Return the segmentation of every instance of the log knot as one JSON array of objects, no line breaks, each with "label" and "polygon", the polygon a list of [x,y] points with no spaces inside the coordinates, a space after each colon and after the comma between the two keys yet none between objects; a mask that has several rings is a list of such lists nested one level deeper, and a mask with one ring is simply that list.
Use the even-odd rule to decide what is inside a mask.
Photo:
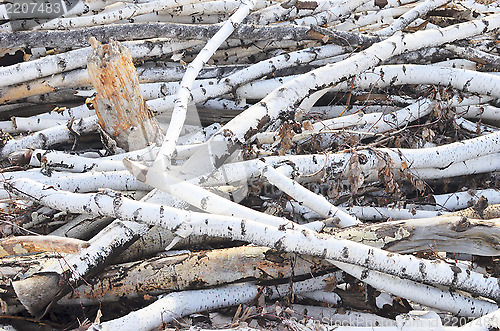
[{"label": "log knot", "polygon": [[470,228],[472,225],[468,219],[467,217],[462,217],[453,228],[454,231],[459,232],[463,232]]}]

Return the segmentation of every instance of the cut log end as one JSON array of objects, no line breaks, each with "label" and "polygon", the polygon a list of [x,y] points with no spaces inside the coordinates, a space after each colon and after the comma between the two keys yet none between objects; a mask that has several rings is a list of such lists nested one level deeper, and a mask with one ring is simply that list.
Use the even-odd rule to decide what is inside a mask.
[{"label": "cut log end", "polygon": [[41,318],[52,304],[59,299],[59,293],[62,293],[61,278],[57,273],[46,273],[38,275],[22,280],[13,282],[12,285],[17,297],[25,308],[33,315]]}]

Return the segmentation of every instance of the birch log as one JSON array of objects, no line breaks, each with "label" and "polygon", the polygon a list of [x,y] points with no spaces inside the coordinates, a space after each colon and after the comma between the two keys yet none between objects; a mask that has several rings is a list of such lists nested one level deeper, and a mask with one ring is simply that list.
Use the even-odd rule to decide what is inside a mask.
[{"label": "birch log", "polygon": [[132,62],[132,58],[128,49],[118,42],[112,40],[109,44],[103,45],[94,38],[90,39],[93,51],[88,60],[88,72],[97,94],[92,101],[102,129],[115,140],[118,146],[126,150],[135,150],[144,148],[151,144],[160,143],[163,137],[159,124],[147,106],[141,94],[138,75]]},{"label": "birch log", "polygon": [[91,283],[80,286],[77,291],[65,297],[60,304],[80,302],[87,304],[97,304],[103,302],[112,302],[122,297],[133,298],[139,298],[144,295],[156,295],[169,292],[205,288],[252,280],[262,282],[270,281],[283,282],[290,277],[294,277],[331,270],[335,267],[317,258],[305,256],[299,257],[292,254],[285,254],[263,247],[243,246],[232,248],[181,254],[172,256],[155,258],[142,261],[116,265],[109,267],[93,279]]},{"label": "birch log", "polygon": [[32,314],[39,317],[43,316],[54,302],[68,292],[85,277],[90,274],[99,270],[112,257],[111,252],[116,254],[122,249],[126,248],[125,244],[142,235],[148,230],[148,226],[134,222],[120,221],[115,221],[90,241],[88,247],[75,254],[59,259],[55,262],[44,266],[40,271],[28,278],[11,283],[17,295],[17,296],[25,308]]},{"label": "birch log", "polygon": [[439,217],[397,221],[390,221],[372,225],[342,229],[327,228],[324,230],[336,237],[363,243],[367,245],[402,254],[423,251],[428,251],[462,253],[487,256],[500,256],[500,219],[483,220],[477,219],[470,219],[464,216],[450,216],[444,215]]},{"label": "birch log", "polygon": [[112,321],[92,325],[89,329],[94,331],[101,330],[105,331],[118,329],[124,331],[129,330],[134,331],[154,329],[181,316],[185,316],[196,312],[210,310],[217,308],[228,307],[239,304],[248,302],[259,296],[262,291],[267,298],[276,298],[285,295],[291,291],[295,293],[307,292],[315,290],[321,289],[325,286],[324,281],[333,275],[328,275],[295,283],[291,286],[287,284],[269,287],[263,290],[258,286],[251,283],[236,284],[207,290],[188,291],[172,293],[162,298],[149,306]]},{"label": "birch log", "polygon": [[77,194],[57,191],[29,180],[19,179],[8,185],[10,191],[17,195],[36,200],[44,205],[76,213],[87,213],[117,217],[126,220],[145,222],[152,225],[158,225],[184,233],[206,234],[245,241],[286,251],[319,256],[336,261],[345,262],[399,277],[429,284],[439,284],[497,300],[500,298],[500,286],[498,280],[472,271],[465,271],[460,266],[447,264],[440,261],[429,261],[406,255],[400,255],[346,240],[336,239],[330,236],[326,237],[301,227],[300,230],[278,228],[253,221],[224,216],[212,215],[182,211],[164,206],[129,200],[116,195],[96,194]]},{"label": "birch log", "polygon": [[[410,35],[397,35],[373,45],[365,51],[358,53],[343,61],[314,70],[287,83],[275,90],[259,103],[251,107],[224,126],[224,132],[220,132],[210,139],[212,143],[226,144],[226,148],[222,148],[214,158],[223,158],[227,151],[244,142],[252,136],[253,131],[264,123],[272,122],[279,116],[285,114],[295,114],[296,105],[305,97],[313,92],[334,84],[344,79],[352,76],[364,70],[377,65],[384,60],[402,53],[427,47],[437,46],[444,43],[462,39],[470,36],[492,31],[500,25],[500,14],[489,16],[483,20],[476,20],[447,27],[443,29],[420,31]],[[227,136],[227,132],[231,132],[231,136]],[[215,166],[212,158],[212,165]]]}]

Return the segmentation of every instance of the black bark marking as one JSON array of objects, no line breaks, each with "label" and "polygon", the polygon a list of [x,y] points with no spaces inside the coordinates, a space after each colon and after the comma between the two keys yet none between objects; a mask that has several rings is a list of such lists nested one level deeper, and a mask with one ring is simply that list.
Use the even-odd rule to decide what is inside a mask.
[{"label": "black bark marking", "polygon": [[426,273],[426,266],[424,262],[422,261],[420,261],[419,264],[419,272],[420,272],[423,279],[425,279],[427,274]]},{"label": "black bark marking", "polygon": [[139,222],[140,218],[139,219],[139,215],[142,210],[142,208],[139,208],[135,210],[132,216],[133,216],[133,220],[137,222]]},{"label": "black bark marking", "polygon": [[246,235],[246,221],[244,220],[242,220],[240,224],[240,227],[241,235],[244,236]]},{"label": "black bark marking", "polygon": [[450,269],[452,270],[453,274],[453,279],[451,283],[453,287],[456,283],[458,279],[458,273],[459,275],[462,271],[462,269],[456,266],[451,266]]},{"label": "black bark marking", "polygon": [[347,259],[349,256],[349,249],[346,247],[345,246],[342,250],[341,254],[343,258]]}]

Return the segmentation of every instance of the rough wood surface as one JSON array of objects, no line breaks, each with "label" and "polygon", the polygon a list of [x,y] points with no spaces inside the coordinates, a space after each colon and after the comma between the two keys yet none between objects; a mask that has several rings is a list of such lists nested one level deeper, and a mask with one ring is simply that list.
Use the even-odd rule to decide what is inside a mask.
[{"label": "rough wood surface", "polygon": [[70,302],[77,303],[81,300],[96,303],[116,300],[121,297],[136,298],[146,295],[157,295],[166,292],[205,288],[243,281],[255,280],[265,282],[278,283],[289,277],[301,277],[334,269],[332,265],[320,259],[308,256],[280,253],[265,247],[242,246],[234,248],[180,254],[169,257],[159,257],[137,262],[115,265],[108,268],[92,280],[90,285],[81,285],[73,294],[66,297],[62,302]]},{"label": "rough wood surface", "polygon": [[339,238],[352,240],[372,246],[399,253],[428,252],[441,252],[462,253],[489,256],[500,256],[500,219],[483,220],[477,219],[469,219],[464,216],[442,216],[434,218],[384,222],[379,224],[343,229],[328,228],[330,232]]},{"label": "rough wood surface", "polygon": [[20,237],[12,237],[0,240],[0,257],[15,255],[19,255],[37,252],[70,253],[77,253],[82,249],[89,246],[87,242],[81,240],[56,236],[24,236]]},{"label": "rough wood surface", "polygon": [[143,148],[153,143],[161,142],[162,133],[158,123],[144,101],[140,88],[138,75],[132,62],[132,58],[127,48],[115,41],[111,41],[109,44],[103,45],[94,38],[91,42],[93,51],[88,60],[88,70],[91,81],[97,93],[92,102],[99,120],[99,124],[104,131],[115,140],[118,146],[126,150],[134,150]]}]

